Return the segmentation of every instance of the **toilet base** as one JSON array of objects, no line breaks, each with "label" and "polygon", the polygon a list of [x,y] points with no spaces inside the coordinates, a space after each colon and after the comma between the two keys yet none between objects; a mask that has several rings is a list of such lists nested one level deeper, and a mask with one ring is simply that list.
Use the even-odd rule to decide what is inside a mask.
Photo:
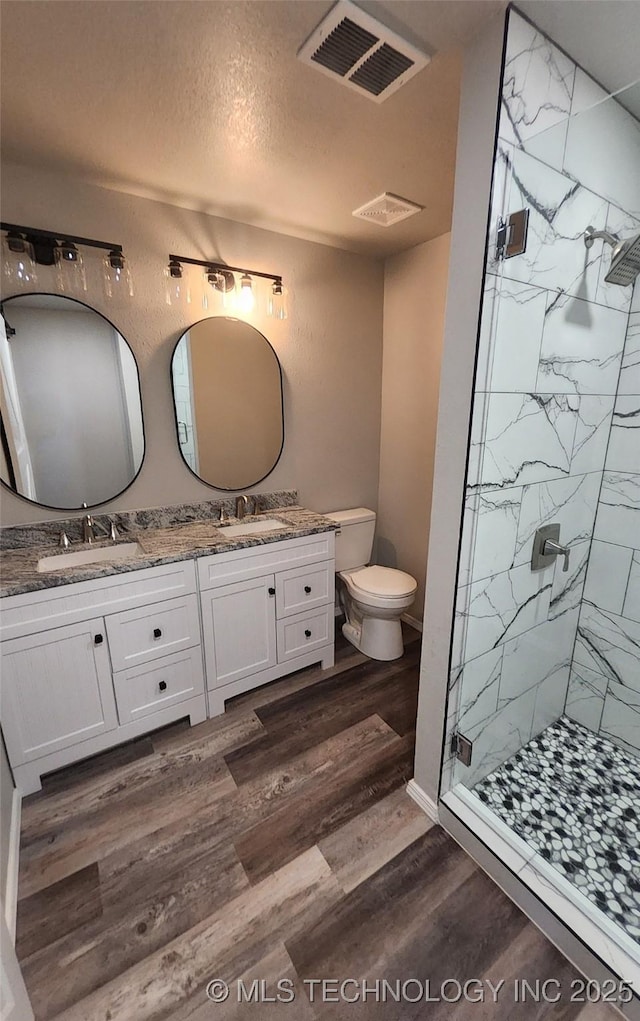
[{"label": "toilet base", "polygon": [[401,623],[399,619],[390,619],[386,620],[378,618],[364,617],[360,623],[356,624],[347,621],[342,627],[342,632],[344,636],[352,645],[369,658],[380,661],[390,661],[401,658],[404,652]]}]

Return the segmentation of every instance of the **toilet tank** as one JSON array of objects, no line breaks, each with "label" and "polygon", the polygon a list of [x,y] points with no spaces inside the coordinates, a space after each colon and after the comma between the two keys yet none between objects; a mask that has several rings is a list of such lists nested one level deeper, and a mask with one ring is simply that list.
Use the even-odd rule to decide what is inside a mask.
[{"label": "toilet tank", "polygon": [[336,559],[336,572],[348,570],[369,564],[372,552],[376,517],[375,512],[363,507],[326,513],[325,516],[339,524],[341,533],[336,535],[335,545]]}]

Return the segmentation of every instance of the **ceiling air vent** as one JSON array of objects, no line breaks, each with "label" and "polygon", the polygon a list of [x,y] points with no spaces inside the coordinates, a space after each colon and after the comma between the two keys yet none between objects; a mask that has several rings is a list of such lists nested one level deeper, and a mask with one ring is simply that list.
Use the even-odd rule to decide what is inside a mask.
[{"label": "ceiling air vent", "polygon": [[364,205],[353,211],[352,215],[369,221],[384,227],[388,227],[421,211],[425,207],[390,193],[384,193]]},{"label": "ceiling air vent", "polygon": [[403,85],[429,62],[431,58],[359,8],[349,0],[338,0],[297,53],[299,59],[341,83],[378,103],[382,102]]}]

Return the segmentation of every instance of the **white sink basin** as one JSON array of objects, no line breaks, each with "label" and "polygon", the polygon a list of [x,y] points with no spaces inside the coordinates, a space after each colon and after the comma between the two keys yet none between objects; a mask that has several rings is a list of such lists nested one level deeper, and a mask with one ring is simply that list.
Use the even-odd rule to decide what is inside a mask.
[{"label": "white sink basin", "polygon": [[278,529],[287,529],[288,525],[276,519],[269,518],[265,518],[260,520],[232,525],[222,526],[219,530],[230,536],[250,535]]},{"label": "white sink basin", "polygon": [[126,559],[134,557],[145,552],[138,542],[128,542],[106,547],[94,548],[90,546],[84,549],[72,552],[67,552],[43,558],[38,563],[38,572],[45,572],[93,564],[108,561]]}]

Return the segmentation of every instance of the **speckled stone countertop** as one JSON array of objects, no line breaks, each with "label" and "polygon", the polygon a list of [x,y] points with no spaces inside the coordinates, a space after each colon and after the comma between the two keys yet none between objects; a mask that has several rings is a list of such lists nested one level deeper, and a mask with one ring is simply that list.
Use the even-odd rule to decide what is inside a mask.
[{"label": "speckled stone countertop", "polygon": [[[244,522],[257,521],[271,516],[282,522],[284,527],[251,535],[225,536],[225,526],[240,523],[233,517],[221,525],[213,520],[198,520],[147,529],[133,527],[120,537],[119,543],[137,541],[144,552],[130,559],[110,560],[97,563],[45,572],[38,572],[38,562],[41,558],[62,552],[49,544],[3,550],[0,596],[5,597],[133,571],[162,564],[263,545],[296,537],[336,530],[338,525],[328,518],[295,505],[279,508],[270,506],[267,512],[257,516],[247,516]],[[110,546],[108,541],[95,541],[94,548]],[[74,543],[68,553],[86,548],[79,543]]]}]

